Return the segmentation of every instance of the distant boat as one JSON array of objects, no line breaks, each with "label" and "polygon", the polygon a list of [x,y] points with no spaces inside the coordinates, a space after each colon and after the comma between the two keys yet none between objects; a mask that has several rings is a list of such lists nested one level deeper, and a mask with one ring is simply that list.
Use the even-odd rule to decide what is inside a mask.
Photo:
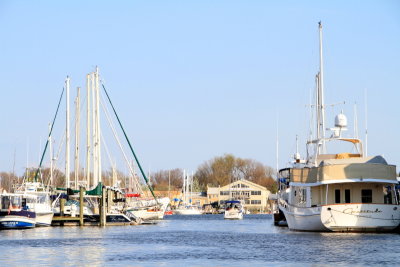
[{"label": "distant boat", "polygon": [[7,193],[1,194],[0,201],[0,229],[22,229],[31,228],[35,227],[36,223],[36,215],[34,211],[31,211],[27,205],[27,199],[31,198],[22,194],[16,194]]},{"label": "distant boat", "polygon": [[192,197],[193,177],[193,173],[192,176],[191,176],[184,171],[183,176],[183,200],[174,211],[175,214],[180,215],[199,215],[203,214],[203,210],[199,207],[197,206],[192,204]]},{"label": "distant boat", "polygon": [[178,208],[174,210],[174,213],[178,215],[200,215],[202,214],[202,210],[198,207],[193,205],[186,205],[184,206],[178,207]]},{"label": "distant boat", "polygon": [[142,200],[130,201],[128,202],[130,205],[126,210],[135,216],[145,221],[150,220],[162,220],[165,214],[167,208],[169,204],[170,200],[167,196],[163,198],[158,198],[157,201],[155,199],[147,200]]},{"label": "distant boat", "polygon": [[239,220],[243,219],[244,209],[241,201],[237,200],[227,200],[229,201],[225,201],[226,206],[224,214],[224,219],[235,219]]}]

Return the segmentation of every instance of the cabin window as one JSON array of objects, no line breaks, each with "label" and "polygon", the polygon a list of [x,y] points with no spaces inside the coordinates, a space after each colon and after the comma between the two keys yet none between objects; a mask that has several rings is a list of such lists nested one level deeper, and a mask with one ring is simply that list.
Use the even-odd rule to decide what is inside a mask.
[{"label": "cabin window", "polygon": [[341,203],[340,196],[340,189],[335,189],[335,203]]},{"label": "cabin window", "polygon": [[251,191],[251,195],[261,195],[261,191]]},{"label": "cabin window", "polygon": [[306,191],[307,193],[306,189],[301,189],[300,194],[301,194],[300,197],[300,201],[302,202],[306,202]]},{"label": "cabin window", "polygon": [[220,191],[220,195],[229,195],[229,191]]},{"label": "cabin window", "polygon": [[351,202],[350,193],[350,189],[345,189],[345,203],[350,203]]},{"label": "cabin window", "polygon": [[392,204],[392,197],[391,186],[388,186],[383,188],[384,194],[384,204]]},{"label": "cabin window", "polygon": [[251,204],[261,205],[259,204],[261,204],[261,200],[251,200]]},{"label": "cabin window", "polygon": [[361,192],[361,202],[364,203],[372,203],[372,190],[370,189],[362,189]]}]

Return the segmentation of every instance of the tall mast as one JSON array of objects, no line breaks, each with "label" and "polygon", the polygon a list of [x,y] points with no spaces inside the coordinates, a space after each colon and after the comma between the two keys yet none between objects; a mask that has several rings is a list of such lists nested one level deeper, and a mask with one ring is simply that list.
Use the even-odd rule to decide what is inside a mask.
[{"label": "tall mast", "polygon": [[86,80],[87,96],[87,116],[86,121],[87,119],[86,130],[86,135],[87,133],[86,140],[87,144],[86,159],[86,185],[88,189],[90,186],[90,163],[91,159],[90,155],[91,143],[91,130],[90,125],[91,127],[90,112],[90,108],[91,110],[90,103],[90,96],[91,98],[90,89],[90,74],[87,74]]},{"label": "tall mast", "polygon": [[92,151],[93,165],[93,185],[97,187],[98,182],[97,169],[97,147],[96,140],[97,142],[96,135],[96,129],[97,131],[96,124],[96,97],[95,80],[94,73],[91,73],[92,103],[92,127],[93,131],[92,136],[93,147]]},{"label": "tall mast", "polygon": [[97,96],[96,100],[97,122],[96,124],[97,128],[97,134],[96,132],[97,138],[97,158],[98,164],[97,163],[98,172],[97,170],[98,176],[98,182],[102,182],[102,177],[101,154],[101,138],[100,119],[100,98],[99,79],[99,69],[96,65],[96,71],[95,75],[96,79],[95,78],[96,88],[96,92]]},{"label": "tall mast", "polygon": [[319,50],[320,64],[320,68],[318,78],[318,90],[317,97],[318,101],[317,105],[318,111],[318,117],[317,115],[318,121],[318,128],[317,132],[318,134],[317,138],[318,140],[322,140],[321,144],[318,144],[318,154],[325,153],[325,117],[324,94],[323,66],[323,62],[322,29],[322,24],[323,23],[319,22]]},{"label": "tall mast", "polygon": [[66,188],[70,188],[70,161],[69,163],[70,155],[70,128],[69,130],[70,123],[69,96],[70,78],[67,76],[65,83],[66,83],[66,145],[65,164],[65,168],[66,184]]},{"label": "tall mast", "polygon": [[[52,139],[51,134],[49,134],[49,147],[50,163],[50,186],[53,186],[53,156]],[[51,124],[49,124],[49,132],[51,132]]]},{"label": "tall mast", "polygon": [[75,189],[78,189],[79,171],[79,153],[80,133],[80,87],[77,87],[77,94],[76,101],[75,106],[76,104],[75,117],[75,160],[74,165],[75,169],[74,171],[75,175],[75,179],[74,183]]}]

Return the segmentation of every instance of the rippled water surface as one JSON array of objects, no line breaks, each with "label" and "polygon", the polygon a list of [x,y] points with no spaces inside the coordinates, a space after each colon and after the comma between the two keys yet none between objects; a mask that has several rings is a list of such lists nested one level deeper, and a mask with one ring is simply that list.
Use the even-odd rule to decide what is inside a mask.
[{"label": "rippled water surface", "polygon": [[173,215],[154,225],[95,227],[54,227],[25,230],[14,230],[0,231],[0,266],[29,266],[52,266],[56,265],[73,266],[81,265],[92,266],[111,266],[115,265],[132,266],[300,266],[361,266],[400,265],[400,234],[364,234],[292,232],[285,228],[274,227],[271,215],[246,215],[245,220],[235,221],[224,220],[222,215],[181,216]]}]

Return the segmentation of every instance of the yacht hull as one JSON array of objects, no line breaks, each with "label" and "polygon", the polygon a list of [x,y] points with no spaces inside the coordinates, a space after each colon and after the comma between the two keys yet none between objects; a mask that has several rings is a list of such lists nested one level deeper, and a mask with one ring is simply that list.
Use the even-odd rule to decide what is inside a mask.
[{"label": "yacht hull", "polygon": [[230,210],[229,211],[225,211],[224,215],[224,219],[235,220],[239,220],[243,219],[243,212],[241,211],[233,210],[235,211]]},{"label": "yacht hull", "polygon": [[329,229],[325,227],[322,223],[321,218],[321,208],[319,207],[303,208],[291,206],[287,204],[279,207],[283,212],[287,222],[288,227],[290,230],[301,231],[329,231]]},{"label": "yacht hull", "polygon": [[399,205],[383,204],[365,204],[357,203],[355,204],[341,204],[323,205],[321,212],[321,219],[325,227],[333,231],[344,232],[387,232],[392,231],[400,224],[400,209]]}]

